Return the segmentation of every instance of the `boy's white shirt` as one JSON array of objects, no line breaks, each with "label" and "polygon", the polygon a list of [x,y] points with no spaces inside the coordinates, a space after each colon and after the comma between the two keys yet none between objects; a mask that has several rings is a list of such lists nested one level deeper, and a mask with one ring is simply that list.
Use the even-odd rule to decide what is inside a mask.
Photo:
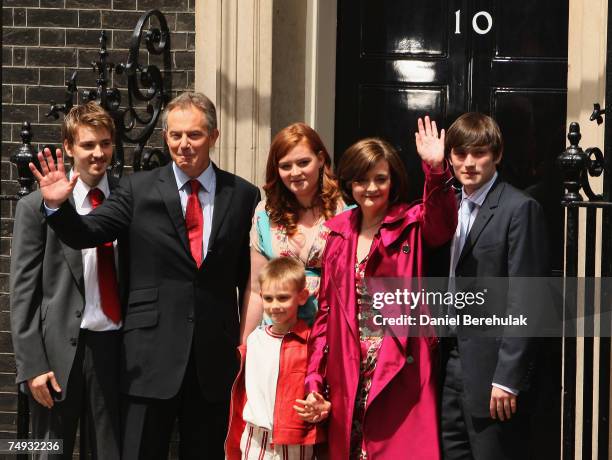
[{"label": "boy's white shirt", "polygon": [[247,337],[247,349],[245,367],[245,385],[247,400],[243,412],[243,420],[254,425],[269,430],[273,430],[274,410],[280,363],[280,353],[283,336],[271,333],[268,326],[260,326]]}]

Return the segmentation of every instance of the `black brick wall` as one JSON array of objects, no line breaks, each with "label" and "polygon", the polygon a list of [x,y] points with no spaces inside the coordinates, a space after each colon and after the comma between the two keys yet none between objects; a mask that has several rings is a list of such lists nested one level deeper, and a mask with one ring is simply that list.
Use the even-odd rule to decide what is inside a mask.
[{"label": "black brick wall", "polygon": [[[125,62],[132,31],[142,13],[152,8],[158,8],[165,14],[171,33],[174,93],[193,88],[195,36],[194,15],[195,0],[2,0],[2,107],[1,194],[11,194],[17,191],[16,170],[9,161],[10,154],[20,143],[20,126],[23,121],[32,122],[33,144],[37,149],[42,144],[59,144],[60,122],[45,117],[51,101],[63,103],[65,83],[74,70],[78,70],[77,82],[79,90],[94,87],[96,75],[91,69],[90,62],[97,58],[100,30],[107,30],[109,57],[113,63]],[[1,223],[0,228],[0,437],[14,437],[16,416],[16,400],[14,380],[14,361],[9,332],[9,295],[8,288],[14,203],[2,202],[0,206]],[[125,77],[115,76],[111,85],[122,88],[122,102],[127,100]],[[162,139],[158,129],[151,138],[150,145],[159,146]],[[147,64],[147,51],[141,46],[141,63]],[[129,145],[126,145],[127,161],[131,162]]]}]

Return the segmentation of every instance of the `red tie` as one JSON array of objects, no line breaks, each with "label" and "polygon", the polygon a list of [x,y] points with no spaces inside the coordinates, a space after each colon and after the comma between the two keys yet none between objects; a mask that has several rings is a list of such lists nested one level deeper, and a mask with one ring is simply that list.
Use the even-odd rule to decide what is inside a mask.
[{"label": "red tie", "polygon": [[[121,311],[119,299],[117,280],[115,265],[113,243],[109,242],[97,247],[97,257],[98,283],[101,303],[103,313],[112,321],[117,324],[121,321]],[[89,198],[93,209],[99,206],[104,200],[104,195],[101,190],[97,188],[92,188],[89,193]]]},{"label": "red tie", "polygon": [[203,214],[201,204],[198,196],[198,192],[201,186],[200,182],[197,180],[190,180],[191,192],[188,198],[185,218],[189,242],[191,254],[199,269],[202,263],[203,241]]}]

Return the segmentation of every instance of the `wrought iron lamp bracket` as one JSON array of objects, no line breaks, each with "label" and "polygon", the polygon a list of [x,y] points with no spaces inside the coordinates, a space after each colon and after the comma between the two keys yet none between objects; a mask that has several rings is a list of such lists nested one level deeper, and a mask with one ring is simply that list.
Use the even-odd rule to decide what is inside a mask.
[{"label": "wrought iron lamp bracket", "polygon": [[[126,64],[121,66],[128,79],[128,108],[120,112],[119,126],[123,127],[122,132],[123,140],[137,145],[133,155],[133,167],[135,171],[142,169],[147,170],[169,162],[170,156],[166,149],[162,150],[157,148],[144,150],[146,142],[153,132],[164,106],[168,101],[171,90],[171,83],[170,72],[171,66],[170,43],[170,33],[164,16],[157,10],[152,10],[141,16],[134,30],[131,40],[130,50]],[[138,60],[142,40],[151,55],[163,55],[164,76],[157,66],[152,65],[142,66]],[[137,102],[146,103],[145,113],[138,112],[135,107]],[[138,123],[142,125],[141,133],[134,136],[129,135]],[[160,27],[149,26],[148,30],[144,30],[145,25],[149,23],[151,18],[155,18]]]},{"label": "wrought iron lamp bracket", "polygon": [[92,70],[98,74],[96,81],[97,88],[90,90],[84,90],[82,94],[83,100],[88,101],[95,101],[111,114],[119,109],[121,101],[121,94],[117,88],[107,88],[110,82],[110,78],[115,67],[114,63],[108,61],[107,40],[106,31],[102,30],[100,37],[100,44],[99,57],[98,61],[91,61]]},{"label": "wrought iron lamp bracket", "polygon": [[562,199],[563,204],[583,201],[580,191],[582,188],[589,201],[594,201],[603,200],[603,195],[595,194],[592,189],[589,182],[589,177],[596,177],[601,175],[604,170],[604,158],[603,154],[599,148],[593,147],[583,150],[579,145],[581,136],[579,123],[571,122],[567,137],[570,143],[564,152],[557,157],[557,165],[562,171],[564,175],[564,186],[566,191]]},{"label": "wrought iron lamp bracket", "polygon": [[49,112],[47,112],[46,117],[51,117],[57,120],[59,117],[59,113],[67,114],[74,104],[74,96],[77,92],[77,85],[76,81],[77,71],[74,71],[71,76],[70,79],[65,82],[66,88],[64,100],[64,104],[55,104],[54,101],[51,101],[51,106]]},{"label": "wrought iron lamp bracket", "polygon": [[[115,64],[109,61],[106,30],[100,33],[99,59],[91,63],[92,69],[97,75],[95,88],[82,90],[81,96],[83,101],[95,101],[108,111],[116,123],[115,154],[111,169],[114,176],[118,177],[122,175],[125,163],[124,142],[136,144],[133,156],[132,165],[135,171],[142,169],[148,170],[168,163],[170,159],[167,147],[144,149],[154,130],[171,93],[171,73],[170,32],[164,15],[159,10],[150,10],[140,17],[132,35],[128,57],[125,63]],[[32,137],[30,124],[25,122],[22,129],[23,144],[17,148],[11,157],[11,161],[17,165],[21,189],[13,199],[17,199],[29,193],[34,180],[28,167],[30,161],[38,162],[30,143]],[[52,101],[47,116],[58,120],[60,113],[66,115],[75,104],[75,96],[78,92],[76,70],[67,81],[64,102],[59,105]],[[150,55],[163,55],[163,72],[155,65],[141,65],[139,61],[140,46],[143,41]],[[121,107],[121,92],[117,87],[110,87],[113,72],[117,75],[125,74],[127,78],[127,107]],[[156,21],[158,26],[152,25]]]},{"label": "wrought iron lamp bracket", "polygon": [[31,126],[29,122],[23,122],[20,134],[22,139],[22,143],[13,153],[9,160],[17,166],[18,178],[20,188],[16,195],[2,195],[2,200],[17,200],[29,194],[34,181],[34,179],[29,168],[29,163],[33,162],[38,166],[38,160],[34,154],[34,150],[31,145],[32,134],[31,131]]},{"label": "wrought iron lamp bracket", "polygon": [[596,121],[599,126],[603,123],[603,117],[601,116],[605,115],[606,109],[607,108],[602,109],[599,103],[594,103],[593,106],[593,111],[590,117],[590,121]]}]

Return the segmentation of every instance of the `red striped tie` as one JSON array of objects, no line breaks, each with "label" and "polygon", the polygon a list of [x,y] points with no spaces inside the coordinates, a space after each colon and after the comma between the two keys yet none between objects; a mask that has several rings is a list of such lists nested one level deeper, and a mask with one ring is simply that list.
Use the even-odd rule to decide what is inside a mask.
[{"label": "red striped tie", "polygon": [[190,249],[193,258],[199,268],[202,263],[203,241],[203,214],[201,204],[198,196],[198,192],[201,186],[200,182],[197,180],[190,180],[191,192],[188,198],[185,217]]},{"label": "red striped tie", "polygon": [[[113,242],[107,242],[97,247],[97,258],[98,282],[101,304],[103,313],[112,321],[117,324],[121,321],[121,311],[115,265]],[[92,208],[98,207],[104,200],[104,194],[99,188],[92,188],[89,193],[89,197]]]}]

